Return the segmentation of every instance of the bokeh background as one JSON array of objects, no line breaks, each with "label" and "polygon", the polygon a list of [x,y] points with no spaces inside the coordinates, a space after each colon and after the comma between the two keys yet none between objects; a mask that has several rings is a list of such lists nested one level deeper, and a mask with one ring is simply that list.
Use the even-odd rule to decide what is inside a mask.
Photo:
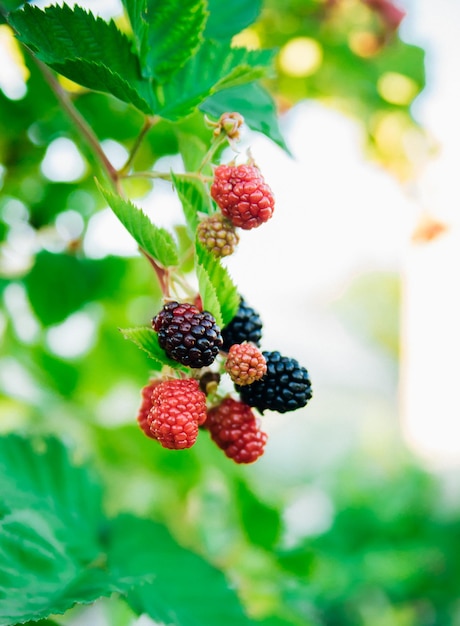
[{"label": "bokeh background", "polygon": [[[270,617],[275,625],[453,626],[460,623],[460,487],[460,402],[457,390],[460,337],[458,175],[460,128],[458,123],[460,44],[456,27],[460,18],[460,5],[454,0],[402,0],[386,18],[368,3],[349,0],[330,2],[266,1],[260,19],[238,37],[247,46],[278,46],[277,75],[269,84],[280,111],[280,143],[245,128],[239,157],[249,148],[277,197],[276,214],[262,229],[243,233],[237,252],[227,264],[241,292],[264,319],[263,347],[297,358],[310,371],[315,395],[308,406],[291,414],[262,417],[269,439],[265,455],[252,467],[235,467],[204,438],[183,455],[170,454],[141,437],[134,422],[142,387],[148,378],[149,359],[119,335],[117,328],[148,323],[159,300],[158,287],[134,243],[99,198],[93,184],[94,164],[32,64],[19,53],[5,24],[0,27],[0,209],[1,215],[0,430],[56,433],[91,458],[106,482],[108,511],[129,510],[164,521],[179,540],[227,570],[253,617]],[[140,115],[122,103],[63,82],[75,92],[77,106],[96,131],[108,156],[120,167],[141,124]],[[181,223],[181,206],[167,183],[137,180],[127,190],[159,224]],[[139,167],[182,168],[176,142],[166,123],[154,128],[139,155]],[[62,624],[149,624],[148,618],[137,619],[115,598],[59,618]],[[122,18],[117,0],[79,2],[104,17]]]}]

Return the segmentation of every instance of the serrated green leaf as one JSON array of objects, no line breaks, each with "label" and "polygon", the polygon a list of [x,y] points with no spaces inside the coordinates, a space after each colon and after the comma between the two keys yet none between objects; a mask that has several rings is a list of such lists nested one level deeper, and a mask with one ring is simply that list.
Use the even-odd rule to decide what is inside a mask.
[{"label": "serrated green leaf", "polygon": [[199,180],[189,178],[185,175],[171,173],[172,180],[182,205],[184,214],[189,232],[193,238],[195,235],[197,226],[200,220],[198,212],[209,214],[211,209],[211,205],[209,193],[203,183]]},{"label": "serrated green leaf", "polygon": [[234,0],[231,2],[222,2],[222,0],[208,0],[208,7],[210,14],[206,25],[205,36],[211,39],[230,39],[236,34],[254,22],[257,18],[262,7],[262,0]]},{"label": "serrated green leaf", "polygon": [[120,221],[143,250],[155,260],[165,267],[177,265],[179,261],[177,245],[173,237],[168,231],[153,224],[149,218],[141,209],[137,207],[131,202],[111,192],[104,188],[96,181],[99,189],[113,211]]},{"label": "serrated green leaf", "polygon": [[245,85],[234,87],[220,91],[206,99],[199,108],[203,111],[217,118],[226,111],[238,111],[244,118],[245,122],[251,129],[262,133],[273,141],[289,154],[291,154],[280,131],[276,107],[273,98],[266,89],[256,82]]},{"label": "serrated green leaf", "polygon": [[175,74],[167,84],[158,86],[154,94],[156,114],[172,120],[177,120],[187,116],[210,95],[224,89],[254,81],[270,72],[273,58],[273,52],[269,50],[250,51],[244,48],[231,48],[227,43],[211,41],[205,41],[197,52],[180,71]]},{"label": "serrated green leaf", "polygon": [[187,370],[181,364],[169,358],[160,346],[158,342],[158,335],[153,329],[146,327],[138,327],[136,328],[120,329],[120,331],[126,339],[128,339],[137,345],[141,349],[147,353],[149,357],[161,365],[166,365],[172,368]]},{"label": "serrated green leaf", "polygon": [[137,51],[140,52],[143,39],[145,35],[145,31],[147,28],[147,24],[143,16],[145,12],[147,0],[122,0],[122,3],[126,11],[131,27],[133,33]]},{"label": "serrated green leaf", "polygon": [[[2,504],[12,509],[29,507],[39,509],[46,508],[45,503],[52,504],[52,510],[58,513],[64,523],[70,525],[81,524],[83,530],[97,523],[101,515],[100,505],[101,491],[99,483],[88,468],[70,465],[70,452],[62,443],[55,439],[38,440],[32,439],[25,440],[18,436],[0,437],[0,491],[2,495]],[[86,522],[76,519],[80,510],[84,510]]]},{"label": "serrated green leaf", "polygon": [[206,4],[205,0],[146,0],[145,10],[141,17],[145,24],[140,50],[140,56],[142,64],[142,73],[147,78],[152,78],[161,83],[169,79],[175,72],[181,68],[196,51],[202,42],[202,35],[207,17]]},{"label": "serrated green leaf", "polygon": [[69,450],[56,439],[32,439],[11,435],[0,439],[0,489],[3,497],[0,506],[0,625],[5,626],[46,617],[51,614],[64,612],[75,603],[87,603],[121,589],[108,578],[100,552],[99,534],[104,521],[100,506],[101,502],[100,486],[88,469],[72,465]]},{"label": "serrated green leaf", "polygon": [[173,539],[164,526],[149,520],[144,520],[127,515],[123,515],[114,520],[111,527],[111,538],[113,547],[109,554],[109,567],[121,581],[137,580],[145,573],[151,574],[151,581],[133,590],[127,597],[128,603],[138,614],[145,613],[157,622],[177,626],[256,626],[247,616],[235,592],[229,584],[223,573],[196,554],[182,547]]},{"label": "serrated green leaf", "polygon": [[146,84],[138,82],[135,88],[130,84],[120,75],[102,63],[83,59],[73,60],[68,59],[61,63],[49,63],[50,67],[60,74],[81,85],[89,89],[110,94],[122,101],[133,105],[144,113],[149,114],[153,112],[152,107],[149,101],[151,98],[150,92],[150,87]]},{"label": "serrated green leaf", "polygon": [[18,8],[26,3],[32,1],[30,0],[0,0],[0,12],[8,12],[16,10]]},{"label": "serrated green leaf", "polygon": [[221,308],[216,289],[212,282],[209,274],[202,264],[196,263],[195,265],[195,269],[198,280],[200,296],[203,304],[203,309],[211,313],[214,317],[218,326],[222,328],[223,322]]},{"label": "serrated green leaf", "polygon": [[221,264],[220,260],[213,256],[212,253],[206,250],[196,241],[196,248],[195,263],[197,268],[202,267],[205,271],[211,283],[215,290],[219,303],[222,322],[220,327],[223,327],[231,321],[236,314],[240,303],[240,297],[236,286],[233,282],[226,268]]},{"label": "serrated green leaf", "polygon": [[40,60],[69,78],[89,88],[107,92],[124,101],[129,102],[140,108],[145,112],[151,112],[148,83],[142,81],[138,59],[131,49],[131,43],[125,35],[119,31],[113,21],[107,22],[76,5],[73,9],[64,4],[62,7],[53,5],[43,10],[36,7],[26,5],[23,9],[10,14],[8,20],[15,30],[20,41],[29,47]]}]

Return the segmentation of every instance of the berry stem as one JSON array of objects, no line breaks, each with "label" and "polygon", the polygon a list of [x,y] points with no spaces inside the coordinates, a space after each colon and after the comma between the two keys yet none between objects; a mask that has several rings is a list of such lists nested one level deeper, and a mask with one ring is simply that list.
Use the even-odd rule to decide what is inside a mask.
[{"label": "berry stem", "polygon": [[143,126],[137,137],[128,157],[125,163],[118,171],[118,176],[123,177],[127,175],[131,167],[141,145],[143,140],[151,128],[161,119],[157,116],[146,116]]},{"label": "berry stem", "polygon": [[[119,173],[121,178],[145,178],[166,180],[167,181],[172,182],[172,178],[171,173],[167,172],[145,171],[138,171],[132,172],[128,174],[120,171]],[[199,180],[205,183],[212,182],[213,178],[210,176],[206,176],[198,172],[187,172],[183,173],[180,173],[180,176],[186,178],[190,179]]]},{"label": "berry stem", "polygon": [[46,81],[64,110],[78,129],[81,135],[103,169],[115,189],[120,193],[119,178],[118,173],[105,154],[93,130],[74,105],[70,96],[66,90],[61,85],[49,68],[29,51],[30,55],[42,73],[43,76]]},{"label": "berry stem", "polygon": [[[170,276],[172,284],[174,283],[183,290],[184,294],[188,297],[192,299],[196,296],[196,292],[186,280],[182,274],[178,272],[173,272]],[[179,295],[173,287],[173,291],[174,291],[178,297]]]},{"label": "berry stem", "polygon": [[157,263],[154,258],[149,255],[146,251],[139,247],[140,252],[143,254],[152,266],[157,276],[162,293],[165,298],[170,298],[170,275],[168,271]]},{"label": "berry stem", "polygon": [[211,162],[216,152],[227,140],[227,136],[224,134],[214,137],[211,143],[210,147],[207,152],[204,156],[202,161],[196,172],[201,173],[204,168]]}]

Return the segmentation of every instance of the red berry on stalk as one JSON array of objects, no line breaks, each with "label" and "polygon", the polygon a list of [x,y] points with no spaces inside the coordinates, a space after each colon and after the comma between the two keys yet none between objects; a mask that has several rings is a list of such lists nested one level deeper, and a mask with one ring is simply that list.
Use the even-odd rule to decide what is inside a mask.
[{"label": "red berry on stalk", "polygon": [[153,388],[151,396],[152,405],[147,417],[147,421],[152,437],[158,440],[163,447],[171,449],[182,449],[189,448],[195,443],[198,433],[198,428],[206,419],[206,397],[199,387],[198,381],[194,379],[175,379],[163,381]]},{"label": "red berry on stalk", "polygon": [[223,400],[221,404],[209,410],[205,426],[209,431],[212,439],[224,452],[228,458],[239,464],[247,464],[255,462],[263,454],[268,435],[260,430],[257,419],[249,406],[229,397]]},{"label": "red berry on stalk", "polygon": [[225,216],[237,227],[247,230],[257,227],[271,218],[274,210],[274,195],[257,167],[253,165],[244,164],[239,166],[231,165],[220,165],[215,170],[213,183],[211,187],[211,195]]}]

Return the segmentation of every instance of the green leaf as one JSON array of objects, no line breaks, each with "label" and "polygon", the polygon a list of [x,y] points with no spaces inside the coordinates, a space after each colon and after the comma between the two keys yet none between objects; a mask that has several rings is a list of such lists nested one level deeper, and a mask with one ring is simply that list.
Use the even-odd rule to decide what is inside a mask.
[{"label": "green leaf", "polygon": [[236,286],[233,282],[227,270],[215,256],[210,252],[206,250],[196,241],[195,264],[197,268],[197,273],[201,272],[202,276],[203,286],[212,304],[212,293],[207,284],[208,280],[214,289],[218,299],[222,321],[221,326],[222,327],[229,323],[236,314],[240,303],[240,297]]},{"label": "green leaf", "polygon": [[160,346],[158,342],[158,335],[153,329],[146,327],[139,327],[135,328],[120,329],[120,331],[126,339],[130,340],[147,353],[149,357],[161,365],[166,365],[172,368],[177,369],[188,370],[184,366],[168,357],[165,352]]},{"label": "green leaf", "polygon": [[202,35],[207,17],[206,4],[205,0],[146,0],[146,7],[141,17],[145,24],[141,41],[140,56],[142,64],[142,73],[147,78],[152,78],[161,83],[169,79],[175,72],[181,68],[196,51],[202,42]]},{"label": "green leaf", "polygon": [[177,128],[176,133],[179,147],[179,151],[182,157],[186,171],[191,172],[198,170],[207,151],[207,144],[196,133],[190,132],[183,132]]},{"label": "green leaf", "polygon": [[268,50],[250,51],[244,48],[232,48],[226,43],[211,41],[205,41],[196,53],[181,70],[174,75],[171,81],[156,88],[154,96],[156,101],[155,110],[158,115],[173,120],[178,120],[192,113],[196,107],[212,94],[224,89],[254,81],[271,72],[273,51]]},{"label": "green leaf", "polygon": [[131,51],[131,44],[127,37],[117,29],[113,21],[107,22],[77,6],[72,9],[64,3],[63,7],[54,5],[42,10],[36,7],[26,5],[23,9],[9,15],[8,20],[15,30],[20,41],[29,47],[39,59],[67,77],[89,88],[108,92],[124,101],[132,103],[146,112],[150,112],[149,84],[142,82],[138,57]]},{"label": "green leaf", "polygon": [[131,27],[136,45],[137,51],[140,52],[142,43],[144,38],[147,25],[144,14],[146,9],[146,0],[122,0],[122,3],[126,11]]},{"label": "green leaf", "polygon": [[261,501],[245,482],[240,480],[236,482],[237,496],[237,501],[241,518],[246,535],[251,543],[268,551],[272,551],[280,537],[282,528],[280,515],[277,510]]},{"label": "green leaf", "polygon": [[262,7],[262,0],[234,0],[231,2],[222,2],[222,0],[208,0],[208,6],[210,13],[206,26],[205,33],[206,37],[212,39],[230,39],[236,34],[251,24],[257,19]]},{"label": "green leaf", "polygon": [[154,225],[146,214],[132,203],[113,193],[104,188],[96,181],[98,187],[111,208],[120,221],[143,250],[155,260],[165,267],[177,265],[179,261],[177,246],[173,236],[166,230]]},{"label": "green leaf", "polygon": [[249,620],[236,594],[222,572],[194,553],[182,547],[176,542],[162,525],[128,515],[123,515],[114,520],[111,527],[111,538],[112,548],[109,554],[109,566],[116,577],[126,584],[148,574],[150,580],[129,593],[127,599],[130,605],[138,614],[145,613],[157,622],[177,626],[254,626],[253,622]]},{"label": "green leaf", "polygon": [[[5,12],[7,13],[15,10],[27,2],[32,0],[0,0],[0,14]],[[5,20],[0,16],[0,23],[4,23]]]},{"label": "green leaf", "polygon": [[196,179],[191,179],[184,175],[171,173],[172,180],[182,205],[184,214],[190,234],[193,238],[195,235],[197,226],[200,220],[198,212],[209,214],[211,210],[210,196],[203,182]]},{"label": "green leaf", "polygon": [[223,90],[207,98],[200,106],[201,110],[217,118],[223,113],[229,111],[238,111],[244,118],[246,123],[251,129],[262,133],[273,141],[289,154],[291,154],[280,131],[276,107],[273,98],[266,89],[256,82]]},{"label": "green leaf", "polygon": [[96,91],[108,93],[122,101],[133,105],[144,113],[149,114],[153,112],[151,104],[149,104],[150,97],[149,92],[149,87],[139,82],[135,88],[120,75],[102,63],[94,61],[89,61],[85,59],[79,59],[77,60],[66,60],[62,63],[55,62],[49,64],[55,71],[75,82],[89,89]]},{"label": "green leaf", "polygon": [[223,321],[220,304],[216,289],[213,284],[210,275],[201,263],[196,262],[195,269],[198,280],[200,296],[203,304],[203,309],[211,313],[214,317],[218,326],[223,327]]},{"label": "green leaf", "polygon": [[4,626],[47,617],[51,614],[62,613],[77,602],[86,603],[120,589],[108,579],[103,562],[100,558],[101,548],[99,542],[103,519],[100,507],[101,495],[99,484],[86,468],[72,465],[69,450],[56,439],[33,439],[11,435],[0,439],[0,489],[3,497],[0,506],[0,624]]},{"label": "green leaf", "polygon": [[70,254],[56,254],[45,251],[41,251],[36,255],[35,262],[30,271],[23,280],[32,309],[45,327],[63,322],[68,316],[80,309],[88,302],[112,295],[117,290],[124,275],[125,267],[123,260],[113,257],[98,260],[90,259],[82,259]]}]

